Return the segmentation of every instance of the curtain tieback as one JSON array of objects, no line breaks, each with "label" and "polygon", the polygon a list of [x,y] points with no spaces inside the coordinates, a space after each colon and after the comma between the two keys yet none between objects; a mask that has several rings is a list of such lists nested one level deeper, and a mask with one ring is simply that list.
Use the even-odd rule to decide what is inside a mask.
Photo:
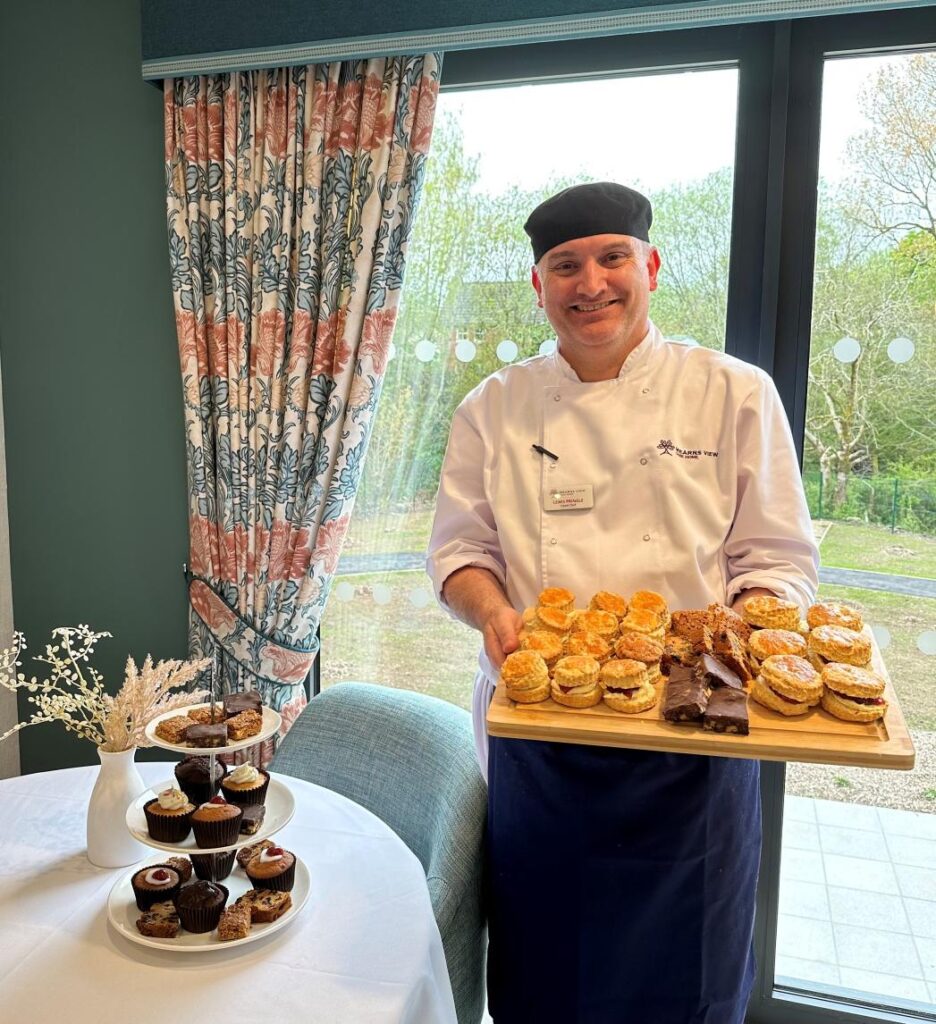
[{"label": "curtain tieback", "polygon": [[280,684],[300,685],[311,669],[319,649],[318,639],[313,635],[308,646],[301,647],[292,646],[276,641],[247,622],[206,579],[186,571],[191,607],[211,633],[217,643],[228,656],[257,677]]}]

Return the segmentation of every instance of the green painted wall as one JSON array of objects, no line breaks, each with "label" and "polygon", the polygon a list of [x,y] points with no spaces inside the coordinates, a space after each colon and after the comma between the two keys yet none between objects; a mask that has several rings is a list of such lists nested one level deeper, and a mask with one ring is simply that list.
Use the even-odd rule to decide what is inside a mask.
[{"label": "green painted wall", "polygon": [[[162,96],[160,90],[140,79],[139,6],[126,0],[87,0],[80,4],[33,0],[25,5],[4,4],[0,20],[0,350],[4,406],[14,617],[33,654],[42,650],[54,626],[84,623],[113,633],[94,659],[113,687],[120,683],[125,656],[183,657],[186,651],[186,598],[180,567],[187,553],[184,442],[180,384],[168,270],[164,201]],[[21,732],[23,772],[97,761],[94,749],[53,723]]]}]

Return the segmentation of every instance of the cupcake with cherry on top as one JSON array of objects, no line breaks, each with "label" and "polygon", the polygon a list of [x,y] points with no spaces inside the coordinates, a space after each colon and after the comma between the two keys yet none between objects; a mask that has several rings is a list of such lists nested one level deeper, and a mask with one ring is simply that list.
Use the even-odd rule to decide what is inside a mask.
[{"label": "cupcake with cherry on top", "polygon": [[192,827],[196,844],[200,848],[214,848],[228,846],[237,842],[243,812],[240,807],[229,802],[219,795],[198,807],[192,815]]},{"label": "cupcake with cherry on top", "polygon": [[255,889],[264,889],[276,891],[291,891],[294,885],[295,873],[295,855],[277,846],[271,846],[260,851],[247,863],[245,871]]},{"label": "cupcake with cherry on top", "polygon": [[179,872],[167,864],[154,864],[139,870],[131,877],[131,885],[135,898],[137,907],[142,911],[148,911],[154,904],[174,899],[181,887],[181,878]]}]

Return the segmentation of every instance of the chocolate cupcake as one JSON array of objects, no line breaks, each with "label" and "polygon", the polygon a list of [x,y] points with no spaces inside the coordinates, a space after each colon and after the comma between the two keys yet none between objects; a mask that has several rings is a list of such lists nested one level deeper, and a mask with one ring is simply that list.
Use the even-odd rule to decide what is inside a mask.
[{"label": "chocolate cupcake", "polygon": [[240,806],[250,806],[264,803],[270,780],[269,773],[250,764],[244,763],[231,770],[221,782],[221,791],[227,800]]},{"label": "chocolate cupcake", "polygon": [[149,835],[158,842],[171,843],[182,842],[188,835],[191,829],[191,819],[196,807],[180,789],[169,788],[160,792],[158,796],[144,804],[143,808]]},{"label": "chocolate cupcake", "polygon": [[226,766],[216,758],[213,773],[209,771],[209,757],[203,755],[186,757],[175,766],[175,775],[180,788],[196,806],[206,802],[218,793],[221,782],[227,771]]},{"label": "chocolate cupcake", "polygon": [[264,889],[278,891],[292,891],[295,878],[295,855],[278,846],[271,846],[259,852],[246,864],[245,872],[256,890]]},{"label": "chocolate cupcake", "polygon": [[224,853],[214,854],[191,855],[191,860],[195,875],[200,879],[210,881],[222,881],[230,875],[237,850],[232,850]]},{"label": "chocolate cupcake", "polygon": [[240,807],[227,801],[221,796],[216,796],[209,801],[200,805],[192,815],[191,822],[196,845],[200,848],[214,848],[228,846],[237,842],[241,820],[243,813]]},{"label": "chocolate cupcake", "polygon": [[217,925],[228,898],[229,892],[227,888],[219,883],[208,881],[196,881],[184,887],[179,893],[176,899],[176,906],[183,929],[193,933],[204,933],[213,931]]},{"label": "chocolate cupcake", "polygon": [[179,873],[168,864],[153,864],[139,870],[130,879],[137,906],[141,911],[148,911],[154,904],[174,899],[182,887]]}]

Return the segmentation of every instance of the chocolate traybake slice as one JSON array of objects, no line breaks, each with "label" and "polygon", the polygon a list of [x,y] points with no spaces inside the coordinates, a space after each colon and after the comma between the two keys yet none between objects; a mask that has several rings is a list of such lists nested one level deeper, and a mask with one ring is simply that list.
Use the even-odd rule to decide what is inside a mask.
[{"label": "chocolate traybake slice", "polygon": [[219,747],[227,745],[228,731],[225,721],[213,724],[197,724],[189,726],[185,732],[185,741],[193,746],[201,748]]},{"label": "chocolate traybake slice", "polygon": [[703,729],[710,731],[743,735],[749,735],[749,723],[747,705],[747,696],[743,689],[736,689],[729,687],[723,687],[712,691],[703,719]]},{"label": "chocolate traybake slice", "polygon": [[689,668],[679,665],[672,665],[668,679],[663,710],[663,719],[672,722],[695,722],[701,719],[706,709],[708,698],[704,681]]},{"label": "chocolate traybake slice", "polygon": [[706,687],[713,690],[725,687],[737,689],[742,689],[743,685],[738,675],[720,661],[708,654],[702,654],[695,668],[695,672]]},{"label": "chocolate traybake slice", "polygon": [[231,718],[243,711],[250,710],[262,713],[262,705],[260,693],[254,689],[242,692],[224,695],[222,699],[225,718]]}]

